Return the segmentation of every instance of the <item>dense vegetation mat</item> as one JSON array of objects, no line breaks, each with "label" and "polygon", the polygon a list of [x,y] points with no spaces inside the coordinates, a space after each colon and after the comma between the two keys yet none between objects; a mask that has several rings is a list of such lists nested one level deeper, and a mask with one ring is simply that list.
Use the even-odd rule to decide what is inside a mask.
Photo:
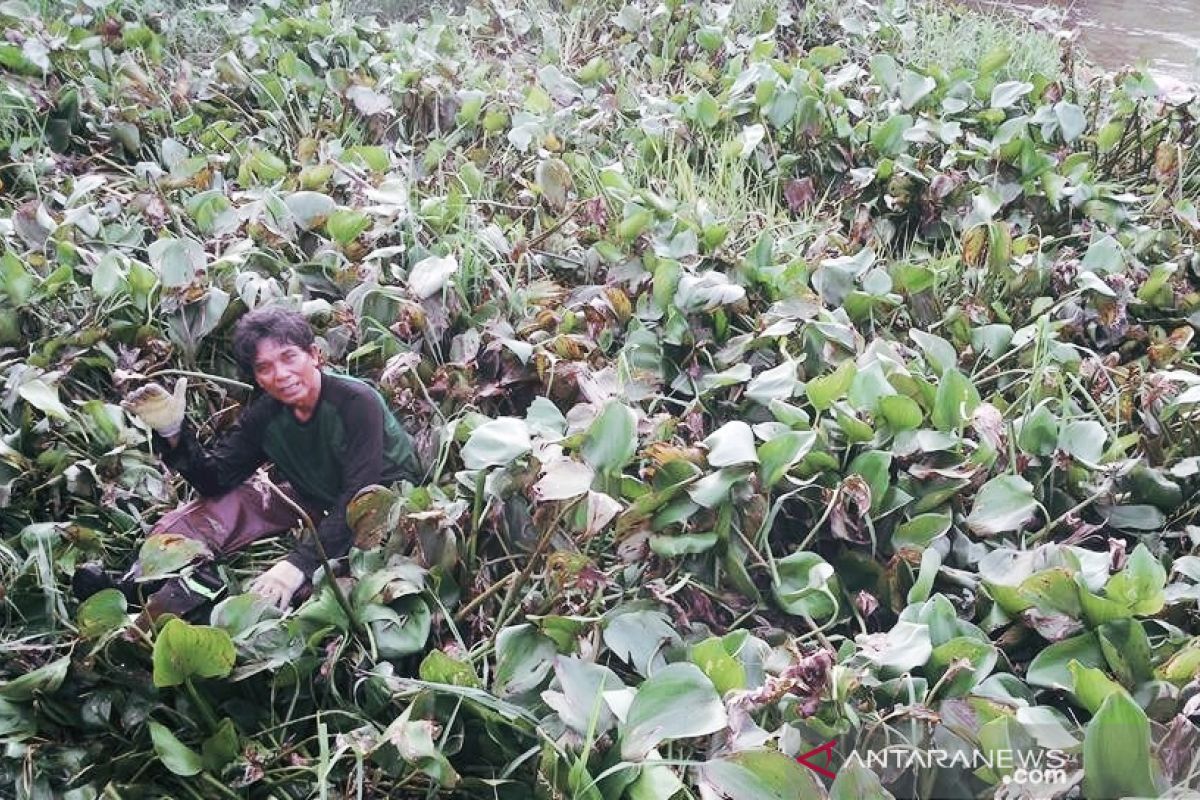
[{"label": "dense vegetation mat", "polygon": [[[0,794],[22,797],[190,797],[761,798],[1155,796],[1197,783],[1199,378],[1191,344],[1200,316],[1195,102],[1164,100],[1137,70],[1091,79],[1049,34],[1008,22],[906,3],[507,2],[499,0],[409,22],[378,20],[333,5],[285,0],[230,8],[115,0],[36,4],[0,1],[0,527]],[[367,491],[351,507],[359,545],[347,575],[283,617],[236,590],[283,549],[271,543],[222,566],[232,588],[204,625],[177,620],[143,633],[115,590],[77,605],[66,590],[76,563],[99,559],[118,569],[136,558],[145,529],[187,491],[163,470],[118,400],[145,380],[192,376],[192,419],[215,434],[247,397],[227,350],[232,321],[262,303],[290,303],[312,319],[331,366],[376,381],[418,441],[429,480]],[[186,571],[184,549],[148,552],[150,575]]]}]

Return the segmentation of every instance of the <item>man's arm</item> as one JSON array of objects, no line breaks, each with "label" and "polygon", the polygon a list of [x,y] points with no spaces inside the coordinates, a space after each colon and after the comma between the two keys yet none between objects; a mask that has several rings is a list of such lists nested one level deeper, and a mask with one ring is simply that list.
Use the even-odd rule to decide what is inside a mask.
[{"label": "man's arm", "polygon": [[203,496],[218,496],[234,488],[246,480],[266,460],[261,445],[262,430],[265,424],[260,405],[253,403],[243,411],[236,423],[210,448],[205,448],[197,441],[194,430],[186,420],[176,437],[164,437],[156,432],[153,437],[154,444],[166,464],[179,473]]},{"label": "man's arm", "polygon": [[[344,449],[342,453],[342,489],[337,499],[327,514],[316,526],[316,534],[328,557],[333,560],[343,557],[349,552],[354,536],[347,523],[346,506],[363,487],[381,482],[383,474],[383,408],[376,398],[368,394],[360,394],[341,412],[344,423]],[[322,562],[320,549],[308,533],[298,540],[293,552],[285,559],[301,570],[307,578]]]}]

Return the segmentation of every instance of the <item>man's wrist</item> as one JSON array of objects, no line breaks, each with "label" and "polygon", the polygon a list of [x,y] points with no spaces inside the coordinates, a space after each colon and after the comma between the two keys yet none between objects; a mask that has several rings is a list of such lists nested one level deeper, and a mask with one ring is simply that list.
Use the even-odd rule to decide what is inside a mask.
[{"label": "man's wrist", "polygon": [[172,442],[173,446],[178,439],[182,429],[183,422],[181,420],[173,425],[157,429],[160,436]]}]

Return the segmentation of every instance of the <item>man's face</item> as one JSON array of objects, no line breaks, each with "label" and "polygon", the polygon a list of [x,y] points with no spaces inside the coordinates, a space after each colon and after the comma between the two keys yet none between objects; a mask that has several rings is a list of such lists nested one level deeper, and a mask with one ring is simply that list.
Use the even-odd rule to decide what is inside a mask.
[{"label": "man's face", "polygon": [[296,345],[265,339],[258,343],[254,365],[254,377],[259,386],[272,397],[290,407],[313,408],[319,396],[321,379],[316,346],[305,349]]}]

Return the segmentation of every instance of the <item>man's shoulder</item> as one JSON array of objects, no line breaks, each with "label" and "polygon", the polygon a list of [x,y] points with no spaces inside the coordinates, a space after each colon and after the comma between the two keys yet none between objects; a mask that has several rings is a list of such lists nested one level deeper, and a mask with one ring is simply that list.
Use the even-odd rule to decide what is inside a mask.
[{"label": "man's shoulder", "polygon": [[321,378],[329,382],[325,393],[327,398],[337,407],[349,406],[354,407],[361,407],[380,403],[382,397],[377,389],[367,382],[355,377],[325,372]]},{"label": "man's shoulder", "polygon": [[245,403],[241,416],[242,425],[263,425],[281,412],[284,408],[283,404],[273,398],[265,392],[258,391]]}]

